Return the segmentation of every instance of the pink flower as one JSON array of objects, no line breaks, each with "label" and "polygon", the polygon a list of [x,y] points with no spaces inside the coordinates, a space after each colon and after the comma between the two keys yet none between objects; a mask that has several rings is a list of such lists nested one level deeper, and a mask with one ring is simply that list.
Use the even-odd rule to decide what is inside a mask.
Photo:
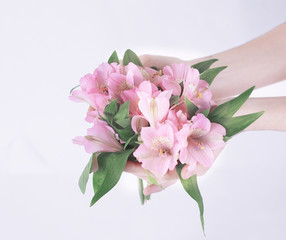
[{"label": "pink flower", "polygon": [[188,178],[196,167],[198,163],[207,168],[211,167],[214,161],[214,157],[213,150],[224,147],[225,143],[223,140],[223,136],[225,136],[226,132],[224,127],[219,124],[215,123],[211,123],[203,114],[198,114],[191,119],[191,124],[185,124],[181,130],[176,134],[177,139],[181,149],[180,154],[180,162],[188,165],[187,169],[182,176],[184,178]]},{"label": "pink flower", "polygon": [[[77,90],[73,91],[70,97],[71,100],[77,102],[85,101],[92,107],[101,114],[102,114],[105,107],[107,105],[110,98],[109,93],[109,88],[107,82],[108,77],[109,78],[110,74],[121,72],[121,66],[114,63],[110,64],[106,63],[103,63],[96,68],[93,74],[87,74],[80,79],[81,90]],[[89,118],[86,119],[90,120]]]},{"label": "pink flower", "polygon": [[142,69],[142,74],[146,80],[150,80],[149,81],[157,86],[159,86],[163,78],[162,75],[162,70],[157,71],[149,67],[144,67],[143,71]]},{"label": "pink flower", "polygon": [[137,94],[136,92],[136,88],[132,88],[134,89],[127,90],[122,92],[121,95],[120,95],[123,101],[123,102],[130,101],[129,108],[130,115],[132,118],[132,116],[140,114],[140,111],[138,107],[138,103],[139,99]]},{"label": "pink flower", "polygon": [[113,129],[107,125],[107,123],[103,121],[97,119],[93,127],[87,130],[87,136],[83,137],[80,136],[73,139],[73,143],[77,144],[82,145],[84,146],[87,153],[104,152],[117,152],[122,150],[122,147],[120,143],[115,139],[115,135]]},{"label": "pink flower", "polygon": [[131,74],[133,77],[133,82],[135,87],[137,87],[145,80],[143,75],[142,74],[142,70],[143,68],[138,66],[131,62],[126,66],[125,67],[125,75]]},{"label": "pink flower", "polygon": [[164,125],[160,125],[155,129],[151,127],[143,127],[141,131],[141,136],[143,143],[134,151],[133,155],[137,158],[139,162],[142,162],[142,167],[148,170],[153,171],[163,176],[168,170],[173,170],[177,163],[179,147],[174,138],[174,133],[172,129],[173,128],[166,124]]},{"label": "pink flower", "polygon": [[171,126],[172,126],[174,133],[178,132],[178,130],[182,129],[183,125],[187,123],[187,116],[180,110],[177,112],[173,111],[175,110],[170,109],[168,112],[167,119],[166,117],[165,123],[167,123]]},{"label": "pink flower", "polygon": [[89,94],[94,93],[102,94],[108,96],[108,85],[107,80],[112,73],[117,73],[121,72],[121,65],[104,63],[100,65],[94,70],[93,74],[87,74],[83,77],[80,80],[81,90]]},{"label": "pink flower", "polygon": [[160,93],[159,92],[158,96],[154,97],[146,95],[142,95],[142,98],[139,100],[138,105],[140,110],[144,116],[148,121],[150,124],[150,126],[155,128],[157,124],[165,118],[168,112],[170,104],[169,102],[170,96],[171,98],[172,91],[164,91]]},{"label": "pink flower", "polygon": [[121,95],[123,91],[129,90],[134,88],[134,82],[133,73],[129,71],[127,75],[116,73],[111,74],[108,81],[109,89],[110,96],[114,99],[118,98],[119,100],[119,101],[123,102]]},{"label": "pink flower", "polygon": [[198,107],[200,111],[204,111],[210,107],[210,103],[212,96],[212,94],[210,90],[208,90],[209,85],[206,81],[202,80],[200,80],[200,75],[198,70],[193,68],[191,68],[185,82],[184,83],[184,91],[182,95],[183,97],[187,97],[190,100]]},{"label": "pink flower", "polygon": [[174,96],[175,95],[180,95],[181,93],[181,88],[180,84],[181,82],[185,82],[187,78],[191,78],[192,72],[191,67],[187,64],[182,63],[178,64],[171,64],[171,66],[167,66],[163,68],[163,73],[164,73],[162,81],[162,85],[164,89],[171,90],[172,88]]}]

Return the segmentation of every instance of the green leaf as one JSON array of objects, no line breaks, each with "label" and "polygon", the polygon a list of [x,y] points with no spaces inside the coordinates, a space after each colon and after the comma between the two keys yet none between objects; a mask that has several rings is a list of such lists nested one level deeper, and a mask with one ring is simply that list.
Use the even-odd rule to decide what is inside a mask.
[{"label": "green leaf", "polygon": [[161,70],[158,68],[159,67],[153,66],[151,68],[157,71]]},{"label": "green leaf", "polygon": [[230,137],[240,132],[246,128],[255,121],[262,115],[263,115],[264,111],[259,112],[231,118],[224,121],[221,124],[225,127],[226,131],[226,136],[229,137]]},{"label": "green leaf", "polygon": [[247,100],[254,89],[254,86],[252,87],[241,94],[237,97],[231,100],[216,107],[208,116],[211,122],[219,122],[221,119],[228,118],[232,117],[240,108],[245,102]]},{"label": "green leaf", "polygon": [[201,113],[205,115],[205,117],[208,117],[210,110],[210,108],[209,108],[205,110],[201,112]]},{"label": "green leaf", "polygon": [[133,145],[131,146],[136,147],[139,145],[135,143],[138,137],[138,134],[135,134],[131,137],[125,142],[124,148],[125,150],[128,145]]},{"label": "green leaf", "polygon": [[116,51],[115,50],[109,58],[108,61],[109,65],[110,64],[114,62],[119,64],[119,59]]},{"label": "green leaf", "polygon": [[125,119],[129,119],[129,106],[130,102],[129,100],[125,102],[121,105],[121,106],[118,111],[115,115],[114,117],[114,121]]},{"label": "green leaf", "polygon": [[181,171],[184,165],[183,164],[179,164],[176,166],[176,170],[182,184],[185,190],[197,203],[199,208],[200,214],[201,223],[203,231],[204,233],[204,218],[203,216],[204,212],[204,208],[203,201],[197,182],[197,175],[194,175],[189,178],[185,180],[181,177]]},{"label": "green leaf", "polygon": [[123,128],[125,128],[129,126],[131,122],[129,117],[128,119],[119,119],[116,121],[117,125],[118,125]]},{"label": "green leaf", "polygon": [[210,68],[210,66],[215,62],[219,60],[217,59],[211,59],[209,60],[203,61],[195,64],[190,67],[195,68],[200,72],[198,73],[201,73],[205,71]]},{"label": "green leaf", "polygon": [[187,108],[188,114],[188,119],[190,119],[195,115],[199,108],[192,102],[186,97],[185,98],[185,103]]},{"label": "green leaf", "polygon": [[103,113],[104,115],[105,120],[109,123],[112,123],[112,121],[118,110],[118,108],[117,99],[114,100],[106,106]]},{"label": "green leaf", "polygon": [[217,75],[228,66],[222,66],[220,67],[212,68],[207,70],[200,74],[200,79],[207,81],[209,84],[210,86],[212,82]]},{"label": "green leaf", "polygon": [[224,136],[223,139],[223,141],[227,142],[227,141],[231,139],[233,137]]},{"label": "green leaf", "polygon": [[126,142],[127,141],[135,134],[132,128],[131,129],[131,125],[128,125],[127,127],[123,129],[119,129],[114,127],[114,129],[119,135],[120,139],[121,139]]},{"label": "green leaf", "polygon": [[132,50],[129,49],[127,50],[126,51],[123,58],[123,64],[124,66],[129,65],[127,64],[131,62],[138,66],[144,67],[143,66],[139,58],[138,57]]},{"label": "green leaf", "polygon": [[172,95],[170,99],[170,107],[175,105],[179,103],[179,101],[180,97],[177,95]]},{"label": "green leaf", "polygon": [[84,169],[84,170],[81,175],[79,179],[79,180],[78,184],[80,189],[83,194],[84,194],[86,190],[86,186],[89,178],[89,175],[91,171],[94,157],[95,157],[95,154],[92,154],[88,163]]},{"label": "green leaf", "polygon": [[[114,116],[112,123],[112,125],[118,125],[122,128],[126,128],[131,123],[129,115],[129,107],[130,101],[128,100],[127,102],[123,103],[119,109],[119,110]],[[114,124],[114,122],[117,123],[115,124]],[[118,126],[117,127],[118,129]]]},{"label": "green leaf", "polygon": [[118,152],[112,153],[108,152],[104,152],[99,155],[97,159],[98,161],[98,170],[94,173],[93,178],[94,196],[91,202],[90,206],[94,205],[98,200],[108,192],[116,185],[120,178],[126,164],[127,160],[129,156],[134,150],[134,149],[125,150]]}]

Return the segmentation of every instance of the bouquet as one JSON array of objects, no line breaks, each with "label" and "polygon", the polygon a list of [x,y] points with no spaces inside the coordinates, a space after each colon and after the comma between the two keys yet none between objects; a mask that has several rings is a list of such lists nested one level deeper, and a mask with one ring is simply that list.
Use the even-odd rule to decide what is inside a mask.
[{"label": "bouquet", "polygon": [[[199,208],[202,227],[204,230],[204,223],[203,214],[204,210],[202,197],[197,182],[197,176],[202,174],[214,164],[214,151],[223,147],[230,138],[244,129],[261,116],[263,112],[254,113],[236,117],[232,117],[248,98],[255,87],[252,87],[233,99],[218,106],[212,99],[212,93],[209,87],[215,78],[226,66],[210,68],[217,59],[212,59],[198,63],[192,66],[182,63],[169,65],[160,70],[156,67],[144,67],[135,53],[127,49],[121,64],[115,50],[107,63],[103,63],[96,68],[92,74],[87,74],[80,79],[80,90],[72,89],[70,99],[77,102],[85,101],[90,105],[85,120],[94,125],[87,130],[87,135],[74,138],[73,142],[84,146],[86,152],[92,155],[80,178],[79,183],[80,190],[84,193],[90,173],[93,173],[93,182],[94,194],[90,206],[94,204],[117,184],[126,165],[130,161],[140,163],[142,168],[146,171],[148,178],[146,183],[156,185],[160,188],[167,187],[159,184],[158,179],[175,169],[184,189],[197,203]],[[140,193],[142,204],[151,197],[143,195],[143,183],[141,178],[140,183]]]}]

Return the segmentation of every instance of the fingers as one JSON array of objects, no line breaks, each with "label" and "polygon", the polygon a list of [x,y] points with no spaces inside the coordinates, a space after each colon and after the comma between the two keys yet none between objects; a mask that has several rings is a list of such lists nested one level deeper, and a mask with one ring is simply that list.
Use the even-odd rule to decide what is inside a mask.
[{"label": "fingers", "polygon": [[176,183],[177,179],[175,180],[169,181],[164,183],[160,185],[158,185],[152,184],[148,186],[143,190],[143,194],[146,196],[147,196],[154,193],[159,192],[163,190],[169,186],[175,183]]},{"label": "fingers", "polygon": [[178,58],[165,56],[151,55],[141,55],[139,57],[144,67],[151,67],[155,66],[159,68],[160,69],[164,68],[167,65],[169,65],[173,63],[181,63],[186,62]]},{"label": "fingers", "polygon": [[127,163],[124,169],[124,171],[129,173],[133,174],[139,178],[144,180],[148,180],[148,176],[145,170],[141,167],[141,163],[132,161],[127,161]]}]

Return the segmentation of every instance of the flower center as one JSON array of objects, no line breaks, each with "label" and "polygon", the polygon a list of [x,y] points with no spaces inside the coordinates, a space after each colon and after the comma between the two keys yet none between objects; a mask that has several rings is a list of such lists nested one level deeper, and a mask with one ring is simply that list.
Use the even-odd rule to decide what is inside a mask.
[{"label": "flower center", "polygon": [[204,150],[205,147],[203,146],[202,142],[196,142],[196,144],[198,147],[199,148],[202,150]]},{"label": "flower center", "polygon": [[108,94],[109,92],[108,91],[108,87],[106,86],[101,86],[100,89],[104,94]]},{"label": "flower center", "polygon": [[160,148],[159,151],[159,156],[161,157],[165,157],[170,154],[170,151],[165,149]]},{"label": "flower center", "polygon": [[152,140],[152,144],[151,149],[159,152],[159,156],[164,157],[170,154],[170,149],[172,146],[169,139],[168,138],[163,136],[158,136],[160,137],[157,137]]},{"label": "flower center", "polygon": [[126,81],[123,81],[119,86],[119,92],[120,92],[134,88],[130,85],[132,84],[130,84]]},{"label": "flower center", "polygon": [[202,94],[198,89],[197,92],[196,96],[199,100],[200,99],[202,98]]}]

